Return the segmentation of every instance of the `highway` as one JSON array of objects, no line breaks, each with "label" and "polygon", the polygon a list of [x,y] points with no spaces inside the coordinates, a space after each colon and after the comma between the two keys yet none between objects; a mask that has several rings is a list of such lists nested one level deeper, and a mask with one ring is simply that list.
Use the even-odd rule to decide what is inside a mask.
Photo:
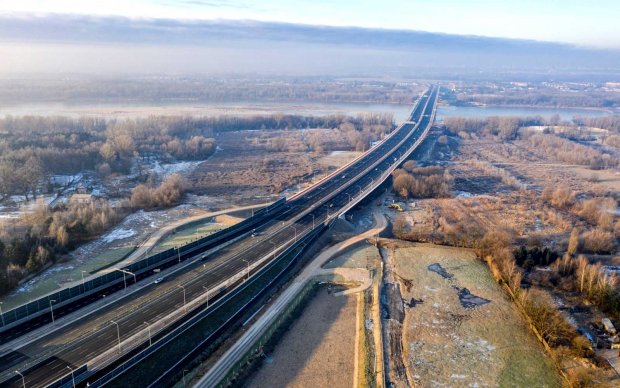
[{"label": "highway", "polygon": [[129,350],[129,339],[149,342],[149,328],[155,333],[158,322],[171,315],[179,319],[192,313],[191,309],[185,310],[184,305],[207,295],[214,300],[223,295],[222,284],[235,276],[249,276],[257,271],[278,253],[295,242],[298,237],[322,223],[330,221],[355,198],[365,195],[366,188],[373,184],[421,137],[423,129],[429,126],[439,88],[433,87],[419,99],[407,122],[395,130],[383,141],[348,166],[288,200],[286,205],[267,222],[256,229],[257,237],[246,235],[235,243],[220,250],[203,261],[197,258],[187,271],[168,278],[162,283],[149,285],[112,305],[99,310],[85,318],[57,330],[50,330],[47,335],[16,349],[11,353],[3,355],[0,371],[0,385],[22,387],[22,381],[15,371],[23,373],[26,386],[45,386],[87,363],[91,369],[104,366]]}]

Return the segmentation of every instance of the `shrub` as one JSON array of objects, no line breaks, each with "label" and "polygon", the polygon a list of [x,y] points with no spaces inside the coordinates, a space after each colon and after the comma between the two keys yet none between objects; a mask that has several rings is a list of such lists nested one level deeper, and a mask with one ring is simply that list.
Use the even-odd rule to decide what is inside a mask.
[{"label": "shrub", "polygon": [[131,205],[135,208],[144,209],[148,209],[168,207],[177,204],[180,200],[184,192],[185,186],[183,178],[177,174],[173,174],[167,178],[158,188],[150,188],[144,185],[138,185],[132,190]]},{"label": "shrub", "polygon": [[584,243],[584,247],[586,251],[596,253],[610,253],[614,250],[616,245],[615,236],[610,232],[598,228],[585,232],[581,235]]}]

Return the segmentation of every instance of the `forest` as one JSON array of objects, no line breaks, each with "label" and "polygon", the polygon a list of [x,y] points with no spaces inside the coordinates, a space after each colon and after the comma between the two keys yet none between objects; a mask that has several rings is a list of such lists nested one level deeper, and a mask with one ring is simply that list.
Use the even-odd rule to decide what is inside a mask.
[{"label": "forest", "polygon": [[106,120],[98,118],[81,118],[25,116],[0,118],[0,200],[12,195],[36,196],[37,188],[44,176],[59,174],[74,174],[87,170],[97,170],[104,176],[114,173],[127,174],[134,157],[155,157],[162,161],[185,160],[204,160],[216,151],[215,137],[221,132],[244,130],[287,130],[313,128],[339,128],[347,131],[354,148],[360,141],[360,132],[375,126],[390,127],[392,118],[385,115],[362,115],[350,117],[342,115],[312,116],[274,114],[265,116],[170,117],[162,116],[128,120]]}]

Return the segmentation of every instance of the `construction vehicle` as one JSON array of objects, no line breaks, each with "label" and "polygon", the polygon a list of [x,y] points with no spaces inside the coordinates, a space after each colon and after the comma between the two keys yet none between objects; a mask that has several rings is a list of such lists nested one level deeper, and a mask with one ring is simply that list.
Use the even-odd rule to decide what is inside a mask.
[{"label": "construction vehicle", "polygon": [[395,210],[399,212],[403,212],[403,208],[398,204],[397,203],[393,203],[388,205],[388,208],[391,209]]}]

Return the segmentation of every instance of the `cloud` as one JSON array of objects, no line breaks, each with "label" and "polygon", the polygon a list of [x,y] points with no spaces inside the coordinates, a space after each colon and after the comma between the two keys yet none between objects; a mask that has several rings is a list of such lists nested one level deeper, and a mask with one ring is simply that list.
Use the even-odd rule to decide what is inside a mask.
[{"label": "cloud", "polygon": [[[43,44],[53,46],[59,54],[55,58],[52,50],[45,49],[45,58],[57,68],[63,68],[63,59],[59,50],[63,45],[80,47],[85,62],[92,63],[89,68],[96,69],[99,63],[89,58],[98,58],[97,46],[105,47],[110,57],[123,57],[123,47],[134,56],[141,52],[144,58],[131,58],[131,62],[138,72],[142,61],[153,71],[198,71],[213,68],[235,71],[262,71],[310,74],[418,74],[419,70],[441,70],[446,74],[464,72],[489,71],[506,73],[529,71],[546,72],[550,74],[574,71],[585,73],[601,72],[617,74],[620,70],[620,51],[578,48],[572,45],[524,40],[455,35],[404,30],[391,30],[354,27],[334,27],[254,21],[146,19],[65,15],[51,15],[40,17],[22,15],[18,17],[0,16],[0,42],[41,48]],[[181,58],[176,62],[168,57],[182,52],[192,59],[192,64],[183,63]],[[13,69],[26,62],[26,49],[19,53],[23,58],[13,59]],[[224,5],[224,1],[186,0]],[[105,70],[111,72],[115,66],[112,62]]]}]

